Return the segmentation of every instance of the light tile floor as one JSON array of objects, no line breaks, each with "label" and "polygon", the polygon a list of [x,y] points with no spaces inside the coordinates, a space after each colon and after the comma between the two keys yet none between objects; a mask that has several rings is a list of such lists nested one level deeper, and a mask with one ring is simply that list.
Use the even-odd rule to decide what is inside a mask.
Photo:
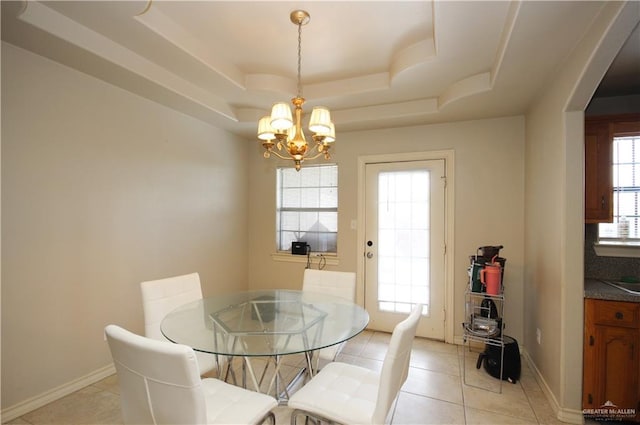
[{"label": "light tile floor", "polygon": [[[413,347],[409,376],[394,407],[392,423],[397,425],[424,424],[562,424],[555,417],[547,400],[527,365],[523,361],[521,379],[515,385],[504,381],[501,394],[487,389],[499,390],[500,381],[488,375],[483,368],[475,369],[477,354],[461,347],[416,337]],[[122,424],[117,377],[114,375],[7,423],[40,425],[49,424]],[[380,370],[390,336],[386,333],[366,331],[347,343],[339,356],[338,360]],[[282,367],[285,380],[295,375],[298,366],[304,364],[301,356],[286,356]],[[280,406],[275,409],[277,424],[290,424],[290,408]],[[462,375],[466,370],[466,385]]]}]

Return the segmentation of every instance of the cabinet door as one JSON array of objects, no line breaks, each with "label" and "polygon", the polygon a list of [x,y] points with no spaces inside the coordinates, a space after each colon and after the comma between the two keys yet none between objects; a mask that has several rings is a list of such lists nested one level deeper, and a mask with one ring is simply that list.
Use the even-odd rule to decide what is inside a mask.
[{"label": "cabinet door", "polygon": [[601,340],[598,351],[599,363],[604,366],[600,378],[602,384],[600,388],[601,392],[596,398],[603,404],[609,400],[621,408],[635,409],[637,401],[637,391],[632,390],[638,388],[638,332],[632,329],[607,326],[596,326],[596,340]]},{"label": "cabinet door", "polygon": [[594,342],[585,352],[585,361],[591,361],[591,364],[585,364],[585,375],[583,404],[585,408],[596,409],[600,408],[607,403],[612,403],[620,409],[638,409],[638,381],[640,372],[639,365],[640,358],[638,352],[640,341],[640,334],[637,329],[609,326],[595,325],[593,334],[587,343]]},{"label": "cabinet door", "polygon": [[583,372],[583,409],[602,409],[609,402],[614,404],[619,409],[635,409],[636,417],[624,419],[640,422],[640,305],[635,303],[589,299],[585,299],[584,357]]},{"label": "cabinet door", "polygon": [[585,223],[613,222],[613,193],[612,170],[612,139],[609,132],[609,122],[602,120],[586,120],[585,125]]}]

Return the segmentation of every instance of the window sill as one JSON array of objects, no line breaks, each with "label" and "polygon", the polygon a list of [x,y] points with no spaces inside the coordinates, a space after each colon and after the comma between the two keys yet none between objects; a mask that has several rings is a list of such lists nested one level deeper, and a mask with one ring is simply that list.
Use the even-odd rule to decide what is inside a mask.
[{"label": "window sill", "polygon": [[607,257],[617,257],[640,258],[640,243],[636,242],[594,242],[594,248],[596,255]]},{"label": "window sill", "polygon": [[[293,255],[289,253],[285,252],[277,252],[271,254],[272,260],[281,262],[302,263],[307,264],[307,255]],[[321,256],[325,260],[327,265],[339,265],[339,257],[335,254],[330,254],[310,253],[310,260],[312,264],[316,263],[321,260]]]}]

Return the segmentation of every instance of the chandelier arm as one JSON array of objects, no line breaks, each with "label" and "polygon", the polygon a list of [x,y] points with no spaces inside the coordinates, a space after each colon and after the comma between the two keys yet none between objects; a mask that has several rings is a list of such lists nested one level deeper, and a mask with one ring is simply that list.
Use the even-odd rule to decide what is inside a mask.
[{"label": "chandelier arm", "polygon": [[313,160],[321,156],[326,154],[326,152],[323,148],[323,150],[318,152],[318,153],[313,156],[305,156],[304,160]]},{"label": "chandelier arm", "polygon": [[269,153],[276,156],[281,159],[287,160],[291,160],[292,159],[291,156],[285,156],[279,153],[278,151],[274,150],[270,150]]}]

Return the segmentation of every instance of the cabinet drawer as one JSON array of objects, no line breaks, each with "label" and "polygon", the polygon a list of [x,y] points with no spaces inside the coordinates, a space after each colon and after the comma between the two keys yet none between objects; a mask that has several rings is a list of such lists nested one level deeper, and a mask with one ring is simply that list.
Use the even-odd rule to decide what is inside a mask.
[{"label": "cabinet drawer", "polygon": [[640,326],[640,303],[623,302],[615,301],[603,301],[593,300],[595,305],[592,307],[595,307],[592,312],[593,322],[596,324],[627,327],[636,327]]}]

